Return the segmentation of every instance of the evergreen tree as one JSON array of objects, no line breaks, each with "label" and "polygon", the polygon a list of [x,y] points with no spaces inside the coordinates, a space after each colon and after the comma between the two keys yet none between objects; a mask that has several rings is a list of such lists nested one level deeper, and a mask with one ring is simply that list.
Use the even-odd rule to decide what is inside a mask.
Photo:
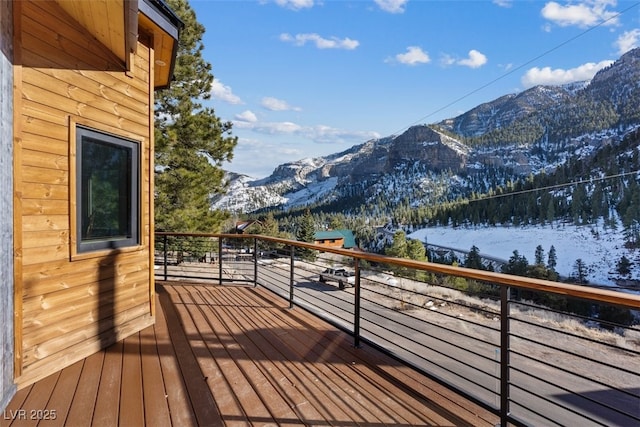
[{"label": "evergreen tree", "polygon": [[516,250],[514,250],[512,255],[509,260],[507,264],[503,266],[502,270],[505,273],[522,276],[526,276],[528,271],[528,263],[527,259]]},{"label": "evergreen tree", "polygon": [[625,256],[623,255],[619,261],[617,263],[617,272],[622,275],[626,276],[630,275],[631,271],[632,262]]},{"label": "evergreen tree", "polygon": [[315,234],[315,226],[313,218],[309,209],[306,209],[303,216],[300,219],[296,232],[296,240],[304,242],[313,243]]},{"label": "evergreen tree", "polygon": [[555,271],[555,269],[557,265],[557,257],[555,247],[552,245],[549,250],[548,256],[547,267],[551,270]]},{"label": "evergreen tree", "polygon": [[580,258],[575,261],[573,278],[577,283],[584,284],[588,283],[587,276],[587,268],[586,263]]},{"label": "evergreen tree", "polygon": [[535,264],[538,265],[544,265],[544,250],[541,245],[536,246],[535,255]]},{"label": "evergreen tree", "polygon": [[479,253],[479,249],[477,246],[473,245],[468,253],[463,266],[467,268],[477,269],[482,270],[484,269],[481,257]]},{"label": "evergreen tree", "polygon": [[622,222],[624,227],[624,234],[627,244],[632,247],[636,247],[640,241],[640,186],[635,179],[631,179],[625,191],[622,199],[619,204],[618,210],[622,218]]},{"label": "evergreen tree", "polygon": [[[296,232],[296,239],[303,242],[312,243],[315,241],[315,226],[313,218],[309,209],[306,209],[303,216],[300,219]],[[314,250],[305,248],[296,248],[299,254],[304,260],[312,261],[316,259],[316,254]]]},{"label": "evergreen tree", "polygon": [[158,230],[218,232],[226,215],[212,210],[210,204],[211,195],[225,190],[224,173],[221,167],[222,163],[231,159],[238,138],[231,136],[231,122],[221,122],[212,108],[204,107],[201,103],[210,97],[213,78],[210,65],[202,56],[203,48],[202,37],[205,29],[197,20],[194,12],[185,0],[168,0],[169,5],[186,25],[181,30],[174,73],[174,80],[169,88],[155,93],[155,115],[156,120],[155,141],[155,220]]},{"label": "evergreen tree", "polygon": [[586,214],[585,209],[587,198],[586,192],[585,188],[583,184],[578,184],[573,192],[571,200],[571,211],[573,219],[575,225],[580,225],[584,223]]},{"label": "evergreen tree", "polygon": [[424,244],[420,241],[416,239],[409,239],[407,243],[407,255],[409,259],[420,261],[427,261],[426,250]]},{"label": "evergreen tree", "polygon": [[551,223],[555,220],[556,216],[555,209],[555,200],[551,197],[548,203],[546,216],[547,222]]},{"label": "evergreen tree", "polygon": [[274,217],[272,212],[270,212],[262,219],[261,224],[257,229],[257,234],[274,237],[284,237],[280,230],[278,221]]},{"label": "evergreen tree", "polygon": [[329,222],[329,229],[335,230],[344,229],[345,227],[344,219],[343,215],[336,214],[331,217],[331,218]]},{"label": "evergreen tree", "polygon": [[605,208],[604,204],[605,200],[603,189],[601,183],[597,183],[595,186],[591,196],[591,215],[593,223],[597,223],[597,219],[602,216],[603,216],[605,212]]},{"label": "evergreen tree", "polygon": [[406,235],[403,231],[397,231],[394,233],[392,245],[385,250],[385,254],[389,256],[400,258],[408,258],[408,246],[407,242]]}]

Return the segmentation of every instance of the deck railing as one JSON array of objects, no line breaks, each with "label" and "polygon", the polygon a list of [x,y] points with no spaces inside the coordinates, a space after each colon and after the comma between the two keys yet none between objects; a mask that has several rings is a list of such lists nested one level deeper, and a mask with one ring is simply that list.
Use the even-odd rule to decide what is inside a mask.
[{"label": "deck railing", "polygon": [[156,278],[160,280],[185,280],[220,284],[241,283],[265,287],[288,300],[290,305],[311,311],[351,334],[356,347],[365,342],[395,357],[497,414],[503,425],[640,425],[640,296],[635,294],[390,257],[264,236],[157,233],[155,244]]}]

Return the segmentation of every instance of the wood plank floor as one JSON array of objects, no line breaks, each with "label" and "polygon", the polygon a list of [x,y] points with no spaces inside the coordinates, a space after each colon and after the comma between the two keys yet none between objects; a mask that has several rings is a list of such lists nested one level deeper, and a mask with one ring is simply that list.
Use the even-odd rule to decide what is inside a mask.
[{"label": "wood plank floor", "polygon": [[330,425],[335,426],[426,426],[497,425],[497,417],[369,347],[353,348],[351,337],[301,309],[288,309],[287,303],[260,287],[158,284],[158,305],[156,324],[98,353],[19,391],[0,418],[0,426],[242,426],[251,425],[274,426]]}]

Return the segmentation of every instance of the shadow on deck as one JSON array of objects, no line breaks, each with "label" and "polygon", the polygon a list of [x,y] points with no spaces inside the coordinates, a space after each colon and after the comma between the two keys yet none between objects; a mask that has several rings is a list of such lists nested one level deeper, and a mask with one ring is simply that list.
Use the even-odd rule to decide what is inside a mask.
[{"label": "shadow on deck", "polygon": [[0,426],[40,425],[99,426],[183,426],[252,425],[425,426],[496,425],[499,421],[494,415],[370,347],[353,348],[350,336],[301,309],[288,309],[288,303],[260,287],[158,283],[157,324],[19,391],[0,418]]}]

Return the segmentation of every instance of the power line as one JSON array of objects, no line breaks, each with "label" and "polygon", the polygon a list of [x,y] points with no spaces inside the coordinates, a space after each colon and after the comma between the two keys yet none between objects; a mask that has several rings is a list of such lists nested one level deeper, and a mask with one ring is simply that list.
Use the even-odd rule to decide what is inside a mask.
[{"label": "power line", "polygon": [[[459,97],[454,100],[395,132],[397,134],[410,127],[418,123],[423,122],[428,118],[446,109],[471,96],[505,78],[526,67],[549,54],[562,48],[572,42],[618,18],[632,9],[640,5],[640,2],[636,2],[614,15],[589,28],[540,54],[512,69],[498,77]],[[464,203],[469,203],[497,198],[507,197],[534,192],[544,191],[567,187],[574,185],[592,182],[603,181],[640,173],[639,170],[597,178],[592,178],[544,187],[533,188],[533,189],[481,197],[477,199],[469,199]]]},{"label": "power line", "polygon": [[575,185],[609,180],[612,179],[619,178],[640,173],[640,170],[633,171],[622,173],[596,178],[591,178],[574,181],[567,183],[553,185],[518,191],[482,197],[468,200],[468,203],[493,199],[498,198],[507,197],[530,193],[535,192],[551,190],[567,187]]},{"label": "power line", "polygon": [[640,5],[640,2],[636,2],[618,13],[589,28],[542,53],[520,65],[512,69],[483,85],[459,97],[445,105],[426,115],[393,133],[398,134],[412,126],[425,121],[428,118],[442,111],[473,95],[520,70],[536,61],[578,39],[600,27],[618,18],[632,9]]}]

